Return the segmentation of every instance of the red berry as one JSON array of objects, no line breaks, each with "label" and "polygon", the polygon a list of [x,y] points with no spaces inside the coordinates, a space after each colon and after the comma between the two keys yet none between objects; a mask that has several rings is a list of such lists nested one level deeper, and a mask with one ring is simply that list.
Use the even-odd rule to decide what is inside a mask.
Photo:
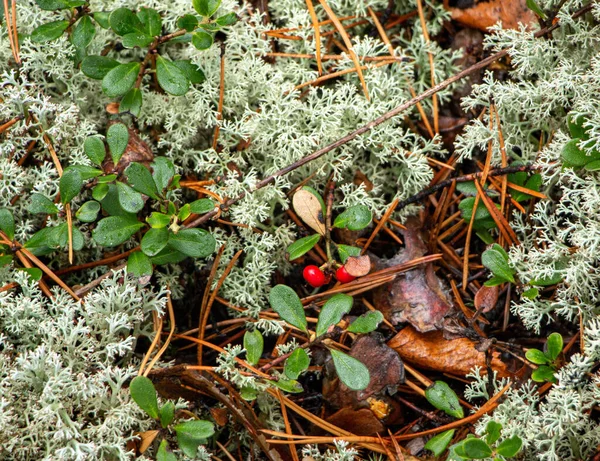
[{"label": "red berry", "polygon": [[337,280],[341,283],[347,283],[352,281],[356,279],[357,278],[349,274],[346,270],[344,266],[340,266],[342,267],[338,268],[335,274]]},{"label": "red berry", "polygon": [[317,288],[323,286],[327,282],[327,278],[324,273],[318,266],[314,265],[309,265],[304,268],[303,272],[303,276],[307,283],[313,287]]}]

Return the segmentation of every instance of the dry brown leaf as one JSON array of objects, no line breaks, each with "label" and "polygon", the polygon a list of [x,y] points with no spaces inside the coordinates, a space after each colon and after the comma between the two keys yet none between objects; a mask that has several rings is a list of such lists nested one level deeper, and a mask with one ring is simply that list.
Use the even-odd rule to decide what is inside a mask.
[{"label": "dry brown leaf", "polygon": [[[102,166],[105,173],[109,174],[114,173],[121,175],[128,166],[133,162],[138,162],[149,168],[150,164],[154,159],[154,155],[149,147],[139,136],[136,131],[128,127],[129,137],[128,143],[125,151],[119,161],[116,167],[114,165],[109,155],[108,154]],[[118,122],[108,123],[111,125]]]},{"label": "dry brown leaf", "polygon": [[144,453],[149,447],[160,432],[159,430],[150,430],[142,433],[136,434],[140,437],[139,452]]},{"label": "dry brown leaf", "polygon": [[294,210],[303,222],[321,235],[325,235],[325,227],[322,204],[314,194],[304,189],[299,189],[294,195],[292,199],[292,203]]},{"label": "dry brown leaf", "polygon": [[368,408],[362,408],[357,410],[347,407],[341,409],[326,419],[326,421],[338,427],[357,435],[370,436],[379,433],[383,433],[385,427],[372,411]]},{"label": "dry brown leaf", "polygon": [[488,33],[488,28],[501,21],[503,29],[518,29],[520,23],[530,27],[537,23],[536,16],[526,5],[526,0],[491,0],[487,1],[479,1],[473,7],[464,9],[458,8],[449,8],[453,19],[462,24]]},{"label": "dry brown leaf", "polygon": [[354,277],[361,277],[368,274],[371,268],[371,263],[370,259],[368,255],[361,255],[363,256],[354,257],[350,256],[346,261],[344,267],[349,274]]},{"label": "dry brown leaf", "polygon": [[[442,331],[437,331],[425,333],[419,333],[409,325],[388,342],[388,346],[396,351],[400,356],[405,361],[426,369],[462,376],[467,375],[474,367],[479,366],[482,373],[486,373],[486,366],[485,353],[477,350],[475,342],[467,338],[461,338],[449,340],[444,339]],[[498,377],[506,377],[511,375],[505,363],[500,360],[500,354],[496,351],[492,351],[491,367],[498,372]]]},{"label": "dry brown leaf", "polygon": [[478,311],[481,310],[481,312],[486,313],[493,309],[496,305],[498,301],[499,293],[499,286],[490,287],[483,285],[477,292],[474,298],[475,307]]}]

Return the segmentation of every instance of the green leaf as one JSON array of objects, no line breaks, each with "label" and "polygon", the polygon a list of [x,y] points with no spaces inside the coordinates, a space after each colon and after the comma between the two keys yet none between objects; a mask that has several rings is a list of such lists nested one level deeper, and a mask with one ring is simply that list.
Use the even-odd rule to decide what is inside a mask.
[{"label": "green leaf", "polygon": [[35,281],[39,281],[42,277],[43,276],[43,272],[38,268],[30,267],[32,268],[23,268],[19,269],[27,273],[31,279]]},{"label": "green leaf", "polygon": [[119,65],[119,62],[111,58],[104,56],[87,56],[82,60],[81,67],[81,71],[87,76],[94,79],[101,80],[113,69]]},{"label": "green leaf", "polygon": [[[474,228],[483,229],[491,229],[497,227],[491,215],[483,203],[479,201],[475,214]],[[475,197],[468,197],[460,202],[458,207],[461,212],[461,215],[465,222],[470,223],[473,215],[473,209],[475,202]]]},{"label": "green leaf", "polygon": [[106,151],[104,143],[100,137],[96,136],[91,136],[86,138],[84,142],[84,152],[89,159],[96,165],[101,166],[103,162],[106,155]]},{"label": "green leaf", "polygon": [[587,122],[587,118],[581,115],[578,118],[573,115],[569,114],[567,118],[567,122],[572,139],[573,138],[577,138],[585,140],[589,139],[587,132],[583,125]]},{"label": "green leaf", "polygon": [[438,434],[429,440],[424,446],[424,448],[430,451],[437,457],[441,455],[444,452],[454,436],[455,430],[451,429]]},{"label": "green leaf", "polygon": [[360,248],[352,246],[341,244],[337,246],[337,251],[339,256],[342,263],[345,263],[350,256],[355,257],[360,256],[361,250]]},{"label": "green leaf", "polygon": [[514,283],[515,281],[513,274],[513,270],[510,268],[506,259],[503,254],[496,249],[489,249],[484,252],[481,259],[484,266],[492,272],[495,276]]},{"label": "green leaf", "polygon": [[537,288],[533,287],[531,287],[523,292],[522,295],[526,298],[532,300],[536,298],[539,294],[539,290]]},{"label": "green leaf", "polygon": [[192,4],[194,8],[201,16],[208,17],[212,16],[218,9],[221,3],[221,0],[192,0]]},{"label": "green leaf", "polygon": [[520,437],[515,435],[510,438],[503,440],[496,448],[496,453],[507,458],[511,458],[517,455],[521,449],[523,443]]},{"label": "green leaf", "polygon": [[67,28],[69,25],[69,21],[64,20],[60,21],[55,21],[44,24],[40,26],[33,30],[30,36],[31,41],[38,43],[43,43],[51,41],[59,38]]},{"label": "green leaf", "polygon": [[557,382],[557,381],[554,375],[555,371],[554,369],[548,366],[544,365],[540,365],[537,369],[532,372],[531,379],[537,382]]},{"label": "green leaf", "polygon": [[12,213],[8,209],[4,208],[0,208],[0,230],[4,232],[7,235],[8,239],[12,241],[14,239],[15,225],[14,219]]},{"label": "green leaf", "polygon": [[563,345],[563,339],[561,334],[555,332],[550,334],[545,345],[545,354],[551,361],[555,361],[558,357],[562,351]]},{"label": "green leaf", "polygon": [[376,329],[383,319],[383,314],[379,311],[368,311],[368,312],[359,317],[353,321],[347,329],[348,332],[364,334],[372,332]]},{"label": "green leaf", "polygon": [[152,212],[150,216],[145,219],[151,227],[155,229],[159,229],[164,228],[169,224],[171,220],[170,216],[165,214],[156,212]]},{"label": "green leaf", "polygon": [[507,282],[504,278],[495,276],[487,280],[484,284],[485,286],[490,287],[497,286]]},{"label": "green leaf", "polygon": [[87,201],[76,211],[76,216],[80,221],[88,223],[93,222],[96,220],[101,207],[97,201]]},{"label": "green leaf", "polygon": [[599,160],[591,156],[586,155],[586,153],[577,146],[581,140],[576,138],[568,142],[563,148],[561,155],[563,161],[574,167],[582,167],[593,160]]},{"label": "green leaf", "polygon": [[162,428],[167,428],[169,424],[173,421],[175,413],[175,406],[172,401],[168,401],[160,408],[159,415]]},{"label": "green leaf", "polygon": [[69,8],[68,2],[61,0],[35,0],[36,4],[43,10],[52,11]]},{"label": "green leaf", "polygon": [[194,258],[204,258],[214,253],[216,246],[216,242],[213,236],[207,231],[203,229],[182,229],[176,234],[170,234],[170,236],[168,245],[172,248]]},{"label": "green leaf", "polygon": [[347,228],[348,230],[355,231],[363,229],[369,225],[372,219],[372,214],[368,207],[363,205],[357,205],[349,208],[335,218],[333,226],[337,228]]},{"label": "green leaf", "polygon": [[64,171],[73,170],[77,170],[81,176],[82,180],[84,181],[95,178],[102,175],[103,171],[99,169],[85,165],[79,165],[75,164],[67,167]]},{"label": "green leaf", "polygon": [[269,294],[269,302],[274,311],[285,321],[303,331],[307,332],[307,322],[305,313],[300,299],[294,290],[288,286],[280,284],[272,288]]},{"label": "green leaf", "polygon": [[210,421],[197,420],[193,420],[178,424],[172,428],[176,431],[179,447],[186,456],[193,458],[196,456],[197,449],[200,444],[205,443],[205,440],[214,434],[214,426]]},{"label": "green leaf", "polygon": [[203,214],[207,213],[211,211],[215,208],[215,204],[212,200],[207,198],[203,198],[195,201],[190,204],[190,212],[197,214]]},{"label": "green leaf", "polygon": [[127,272],[137,277],[141,277],[151,275],[153,271],[152,263],[149,257],[141,251],[135,251],[129,255],[127,262]]},{"label": "green leaf", "polygon": [[13,260],[13,255],[3,255],[1,256],[0,257],[0,267],[4,267],[11,263]]},{"label": "green leaf", "polygon": [[102,201],[106,196],[109,190],[109,185],[107,184],[101,183],[94,187],[92,191],[92,196],[95,200],[100,201]]},{"label": "green leaf", "polygon": [[190,215],[191,213],[190,208],[191,210],[190,204],[185,204],[180,208],[178,213],[177,214],[177,219],[182,222],[186,220]]},{"label": "green leaf", "polygon": [[125,171],[125,174],[130,184],[133,189],[154,199],[159,200],[158,191],[154,180],[149,170],[141,164],[136,162],[132,162]]},{"label": "green leaf", "polygon": [[178,60],[173,62],[173,64],[180,69],[189,81],[193,84],[197,84],[201,83],[205,81],[205,76],[203,72],[199,67],[194,64],[189,60]]},{"label": "green leaf", "polygon": [[109,17],[109,23],[114,32],[121,36],[135,32],[143,32],[144,29],[139,19],[131,10],[122,7],[112,11]]},{"label": "green leaf", "polygon": [[248,401],[252,401],[256,399],[258,395],[258,391],[252,388],[248,387],[243,387],[240,391],[240,395],[244,400]]},{"label": "green leaf", "polygon": [[159,253],[151,258],[152,262],[157,265],[171,264],[175,264],[180,262],[187,258],[188,256],[178,251],[167,246]]},{"label": "green leaf", "polygon": [[59,210],[53,202],[45,196],[41,194],[35,193],[30,196],[29,202],[27,206],[27,210],[31,213],[50,214],[56,214]]},{"label": "green leaf", "polygon": [[110,17],[110,13],[108,12],[99,11],[93,13],[93,17],[96,22],[104,29],[109,29],[110,27],[109,19]]},{"label": "green leaf", "polygon": [[167,450],[168,444],[167,440],[163,439],[160,444],[156,456],[156,460],[159,461],[178,461],[178,460],[177,456],[173,453]]},{"label": "green leaf", "polygon": [[136,213],[140,211],[144,206],[144,201],[142,195],[134,190],[129,186],[121,182],[117,182],[116,185],[117,186],[119,203],[124,210],[131,213]]},{"label": "green leaf", "polygon": [[159,413],[156,391],[152,382],[149,378],[142,376],[137,376],[130,382],[130,394],[132,398],[140,408],[148,414],[152,419],[158,419]]},{"label": "green leaf", "polygon": [[483,459],[492,456],[492,450],[483,440],[476,438],[469,438],[464,441],[462,445],[465,453],[469,458],[474,459]]},{"label": "green leaf", "polygon": [[30,250],[34,255],[39,256],[51,253],[52,252],[59,248],[58,237],[60,230],[56,227],[46,227],[33,234],[31,238],[25,242],[24,247]]},{"label": "green leaf", "polygon": [[151,165],[152,171],[152,175],[158,191],[160,193],[168,187],[172,179],[175,174],[175,169],[173,164],[168,158],[164,157],[156,157],[154,161]]},{"label": "green leaf", "polygon": [[291,355],[286,359],[284,367],[284,373],[289,379],[296,380],[300,375],[303,372],[309,367],[310,363],[310,358],[307,353],[304,349],[299,347],[293,351]]},{"label": "green leaf", "polygon": [[108,174],[97,178],[98,185],[99,184],[106,183],[110,183],[114,181],[117,177],[117,175],[115,174]]},{"label": "green leaf", "polygon": [[212,35],[207,32],[199,30],[192,34],[192,45],[197,49],[202,51],[208,49],[213,45],[214,39]]},{"label": "green leaf", "polygon": [[542,9],[539,6],[535,0],[526,0],[526,6],[538,16],[545,20],[546,16]]},{"label": "green leaf", "polygon": [[167,245],[169,240],[169,232],[165,226],[161,228],[152,228],[145,233],[142,239],[141,244],[141,248],[144,253],[149,256],[155,256],[161,252]]},{"label": "green leaf", "polygon": [[141,22],[145,32],[150,36],[155,37],[161,35],[162,31],[162,19],[160,15],[156,9],[150,8],[142,7],[137,14],[137,16],[140,21]]},{"label": "green leaf", "polygon": [[59,189],[61,196],[61,202],[64,204],[69,203],[74,197],[78,195],[81,190],[83,186],[83,180],[79,171],[75,169],[65,169],[59,181]]},{"label": "green leaf", "polygon": [[[595,160],[591,161],[585,165],[585,169],[588,171],[596,171],[600,170],[600,160]],[[592,156],[594,156],[594,153],[592,153]]]},{"label": "green leaf", "polygon": [[490,446],[494,444],[500,437],[502,428],[502,425],[492,420],[487,423],[486,428],[486,433],[485,440]]},{"label": "green leaf", "polygon": [[317,244],[321,237],[321,234],[314,234],[297,240],[293,243],[287,247],[288,259],[292,261],[302,256],[313,248]]},{"label": "green leaf", "polygon": [[134,85],[140,70],[140,63],[136,62],[129,62],[131,63],[120,64],[109,71],[102,79],[102,88],[105,94],[110,97],[114,97],[121,96],[128,92]]},{"label": "green leaf", "polygon": [[198,25],[198,20],[196,16],[189,14],[187,14],[177,19],[176,26],[181,29],[185,29],[188,32],[192,32]]},{"label": "green leaf", "polygon": [[531,362],[535,364],[543,365],[548,363],[552,360],[549,360],[543,352],[537,349],[533,348],[532,349],[528,349],[525,354],[525,357]]},{"label": "green leaf", "polygon": [[344,314],[346,314],[351,310],[353,303],[353,298],[350,296],[339,292],[329,299],[323,306],[319,315],[316,330],[317,337],[327,333],[328,329],[339,322]]},{"label": "green leaf", "polygon": [[183,95],[188,91],[190,82],[182,71],[172,62],[163,57],[158,55],[156,59],[156,75],[159,85],[168,93],[174,95]]},{"label": "green leaf", "polygon": [[429,402],[431,404],[436,408],[441,410],[450,415],[460,419],[464,417],[464,412],[460,404],[456,394],[448,385],[448,384],[442,381],[437,381],[425,390],[425,396]]},{"label": "green leaf", "polygon": [[109,149],[114,165],[116,166],[127,147],[129,140],[129,132],[126,126],[122,123],[115,123],[108,128],[106,138]]},{"label": "green leaf", "polygon": [[122,43],[125,48],[133,48],[137,47],[144,48],[150,45],[154,41],[153,37],[148,35],[144,32],[131,32],[123,36]]},{"label": "green leaf", "polygon": [[255,328],[251,331],[246,331],[244,335],[243,342],[244,348],[246,351],[246,360],[252,365],[256,365],[259,361],[262,355],[264,346],[264,340],[262,335],[258,329]]},{"label": "green leaf", "polygon": [[369,385],[370,379],[370,375],[366,366],[361,362],[353,357],[334,349],[330,349],[331,354],[336,371],[341,381],[349,388],[353,390],[363,390]]},{"label": "green leaf", "polygon": [[119,112],[128,112],[135,117],[138,117],[141,111],[142,103],[142,92],[137,88],[131,88],[123,97],[120,103],[119,108]]},{"label": "green leaf", "polygon": [[112,216],[122,216],[134,219],[138,219],[135,213],[131,213],[123,209],[120,203],[119,197],[119,193],[116,184],[108,184],[108,191],[105,197],[100,201],[103,208],[106,213]]},{"label": "green leaf", "polygon": [[71,44],[73,44],[77,51],[81,53],[83,58],[85,55],[85,51],[93,39],[96,33],[95,27],[92,21],[89,16],[85,15],[79,20],[70,37]]},{"label": "green leaf", "polygon": [[270,383],[274,385],[280,389],[286,392],[293,393],[300,393],[304,390],[302,386],[298,381],[285,379],[283,376],[280,376],[278,381],[274,381],[266,380]]},{"label": "green leaf", "polygon": [[237,15],[233,12],[221,16],[215,20],[216,24],[223,27],[232,25],[236,23],[238,18],[237,19]]},{"label": "green leaf", "polygon": [[144,224],[133,218],[121,216],[110,216],[99,221],[98,225],[92,234],[95,241],[100,245],[108,247],[112,247],[121,244],[127,240],[144,225]]}]

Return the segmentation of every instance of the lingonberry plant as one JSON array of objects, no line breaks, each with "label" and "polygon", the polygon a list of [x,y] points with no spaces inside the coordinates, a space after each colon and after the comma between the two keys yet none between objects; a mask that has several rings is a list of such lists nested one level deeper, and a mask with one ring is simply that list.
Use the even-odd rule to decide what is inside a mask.
[{"label": "lingonberry plant", "polygon": [[[205,80],[204,72],[189,60],[171,60],[161,54],[162,48],[168,44],[189,42],[200,51],[211,47],[214,41],[213,34],[222,28],[233,24],[237,18],[233,12],[213,19],[221,0],[193,0],[192,5],[197,14],[185,14],[176,21],[179,29],[168,33],[163,32],[162,18],[156,9],[143,7],[136,12],[123,7],[110,11],[92,11],[88,2],[84,0],[34,0],[42,10],[55,11],[59,19],[41,25],[31,32],[32,42],[43,43],[55,40],[65,33],[76,50],[74,61],[88,77],[102,81],[102,90],[109,97],[122,97],[119,108],[120,112],[138,116],[142,106],[142,82],[145,76],[154,74],[161,89],[172,95],[184,95],[191,86]],[[100,55],[88,55],[88,47],[96,35],[96,26],[110,31],[114,34]],[[134,54],[134,59],[123,63],[106,55],[113,51],[140,48],[143,52]]]},{"label": "lingonberry plant", "polygon": [[532,372],[531,379],[538,382],[547,382],[558,383],[555,374],[560,364],[559,358],[563,348],[563,337],[558,333],[555,332],[549,335],[544,347],[543,351],[533,348],[527,350],[525,356],[529,361],[539,366]]},{"label": "lingonberry plant", "polygon": [[[448,460],[458,461],[491,458],[495,461],[503,461],[515,457],[521,450],[523,443],[521,438],[516,435],[505,439],[499,442],[503,425],[494,421],[490,421],[487,425],[483,437],[479,438],[471,434],[458,443],[450,446]],[[443,433],[438,436],[441,443]],[[429,449],[433,449],[431,444]],[[445,447],[441,450],[444,451]]]}]

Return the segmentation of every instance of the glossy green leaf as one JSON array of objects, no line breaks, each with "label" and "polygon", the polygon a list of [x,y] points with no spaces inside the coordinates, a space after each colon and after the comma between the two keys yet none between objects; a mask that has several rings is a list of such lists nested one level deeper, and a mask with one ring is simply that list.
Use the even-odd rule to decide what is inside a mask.
[{"label": "glossy green leaf", "polygon": [[353,256],[354,257],[360,256],[361,250],[360,248],[352,246],[341,244],[337,246],[337,250],[341,263],[345,263],[349,257]]},{"label": "glossy green leaf", "polygon": [[307,332],[307,322],[305,312],[300,299],[294,290],[288,286],[280,284],[272,288],[269,294],[269,302],[274,311],[285,321],[303,331]]},{"label": "glossy green leaf", "polygon": [[353,298],[350,296],[342,293],[338,293],[331,297],[323,306],[319,315],[316,330],[316,335],[320,336],[326,333],[330,327],[337,324],[341,320],[342,316],[346,314],[351,310],[353,303]]},{"label": "glossy green leaf", "polygon": [[208,17],[212,16],[218,9],[221,3],[221,0],[192,0],[192,4],[194,8],[201,16]]},{"label": "glossy green leaf", "polygon": [[132,116],[138,117],[141,111],[142,103],[142,92],[137,88],[131,88],[123,97],[120,103],[119,108],[119,112],[129,112]]},{"label": "glossy green leaf", "polygon": [[298,381],[294,380],[289,380],[281,376],[278,381],[267,381],[286,392],[293,393],[300,393],[304,390],[302,386]]},{"label": "glossy green leaf", "polygon": [[361,362],[353,357],[334,349],[330,349],[331,354],[336,371],[340,379],[349,389],[356,390],[363,390],[369,385],[370,379],[370,375],[366,366]]},{"label": "glossy green leaf", "polygon": [[163,57],[158,55],[156,59],[156,75],[159,85],[168,93],[174,95],[183,95],[188,91],[190,82],[182,71],[172,62]]},{"label": "glossy green leaf", "polygon": [[431,438],[425,445],[424,448],[432,452],[436,457],[441,456],[451,442],[456,430],[452,429],[440,433]]},{"label": "glossy green leaf", "polygon": [[126,126],[121,123],[115,123],[108,128],[106,138],[113,163],[116,166],[127,147],[129,140],[129,132]]},{"label": "glossy green leaf", "polygon": [[448,414],[457,418],[464,418],[464,411],[460,405],[459,400],[456,394],[448,385],[448,384],[442,381],[437,381],[425,390],[425,396],[429,402],[431,404],[436,408],[441,410]]},{"label": "glossy green leaf", "polygon": [[110,13],[108,12],[98,11],[93,13],[93,17],[96,22],[104,29],[109,29],[110,27],[110,21],[109,23]]},{"label": "glossy green leaf", "polygon": [[95,241],[102,246],[110,247],[118,245],[126,241],[136,232],[145,225],[134,218],[119,216],[111,216],[101,220],[92,234]]},{"label": "glossy green leaf", "polygon": [[525,354],[525,357],[531,362],[535,364],[543,365],[549,363],[550,361],[548,357],[541,351],[537,349],[533,348],[532,349],[528,349]]},{"label": "glossy green leaf", "polygon": [[144,32],[138,32],[132,32],[124,35],[122,39],[122,43],[125,48],[133,48],[137,47],[144,48],[150,45],[154,41],[153,37],[148,35]]},{"label": "glossy green leaf", "polygon": [[223,27],[232,25],[236,23],[238,18],[237,19],[237,15],[233,12],[221,16],[215,20],[216,24]]},{"label": "glossy green leaf", "polygon": [[158,419],[159,413],[156,391],[152,382],[149,378],[142,376],[137,376],[130,382],[130,394],[132,398],[140,408],[146,412],[152,419]]},{"label": "glossy green leaf", "polygon": [[156,9],[150,8],[142,7],[137,14],[137,16],[141,23],[146,34],[152,37],[160,36],[162,32],[162,19],[160,15]]},{"label": "glossy green leaf", "polygon": [[178,263],[182,261],[188,257],[188,256],[178,251],[167,246],[159,253],[155,256],[151,257],[152,262],[157,265],[172,264]]},{"label": "glossy green leaf", "polygon": [[216,242],[213,236],[207,231],[203,229],[182,229],[176,234],[170,234],[170,236],[168,245],[172,248],[194,258],[204,258],[214,253],[216,246]]},{"label": "glossy green leaf", "polygon": [[243,387],[240,391],[240,395],[244,400],[248,401],[252,401],[256,399],[258,395],[258,391],[252,388],[248,387]]},{"label": "glossy green leaf", "polygon": [[81,190],[83,186],[83,180],[78,170],[74,169],[65,169],[59,181],[59,189],[61,196],[61,202],[64,204],[69,203],[72,199],[78,195]]},{"label": "glossy green leaf", "polygon": [[82,180],[84,181],[95,178],[102,175],[103,171],[97,168],[86,165],[75,164],[67,167],[64,171],[73,170],[77,170],[81,176]]},{"label": "glossy green leaf", "polygon": [[215,204],[212,200],[207,198],[203,198],[195,201],[190,204],[190,212],[197,214],[203,214],[207,213],[211,211],[215,208]]},{"label": "glossy green leaf", "polygon": [[319,234],[315,234],[313,235],[307,236],[297,240],[293,243],[287,247],[286,251],[288,255],[288,259],[292,261],[302,256],[312,249],[318,242],[322,236]]},{"label": "glossy green leaf", "polygon": [[502,428],[502,425],[492,420],[487,423],[486,427],[486,431],[485,440],[490,446],[494,444],[500,437]]},{"label": "glossy green leaf", "polygon": [[41,194],[35,193],[30,196],[28,206],[27,204],[27,209],[30,213],[51,214],[56,214],[59,210],[57,206],[48,198]]},{"label": "glossy green leaf", "polygon": [[52,41],[59,38],[67,28],[69,25],[69,21],[64,20],[60,21],[55,21],[43,24],[33,30],[30,36],[31,41],[38,43],[43,43],[47,42]]},{"label": "glossy green leaf", "polygon": [[346,228],[352,231],[362,230],[370,224],[372,219],[372,214],[368,207],[363,205],[357,205],[348,208],[342,213],[336,217],[333,226],[339,228]]},{"label": "glossy green leaf", "polygon": [[81,67],[81,71],[87,76],[94,79],[101,80],[113,69],[120,65],[120,63],[114,59],[104,56],[87,56],[82,60]]},{"label": "glossy green leaf", "polygon": [[187,457],[195,458],[198,446],[203,443],[214,434],[214,426],[211,422],[202,420],[193,420],[178,424],[173,428],[176,433],[179,447]]},{"label": "glossy green leaf", "polygon": [[136,213],[140,211],[144,206],[144,201],[142,195],[134,190],[126,184],[121,182],[117,182],[116,185],[117,186],[119,203],[124,210],[130,213]]},{"label": "glossy green leaf", "polygon": [[184,204],[179,210],[177,214],[177,219],[181,222],[185,221],[190,215],[191,213],[191,208],[190,204]]},{"label": "glossy green leaf", "polygon": [[114,32],[121,36],[135,32],[142,32],[144,29],[139,19],[131,10],[121,7],[123,8],[118,8],[111,12],[109,19],[109,23]]},{"label": "glossy green leaf", "polygon": [[213,45],[214,39],[212,35],[205,31],[199,30],[192,34],[192,45],[197,49],[202,51],[208,49]]},{"label": "glossy green leaf", "polygon": [[96,136],[90,136],[85,139],[84,144],[84,152],[89,159],[96,165],[101,166],[103,162],[106,155],[106,151],[105,146],[103,141],[100,137]]},{"label": "glossy green leaf", "polygon": [[492,450],[483,440],[476,438],[469,438],[464,441],[462,445],[465,453],[469,458],[474,459],[482,459],[490,457],[492,454]]},{"label": "glossy green leaf", "polygon": [[532,372],[531,379],[537,382],[557,382],[555,375],[555,370],[548,366],[544,365],[540,365],[537,369]]},{"label": "glossy green leaf", "polygon": [[97,201],[87,201],[76,211],[76,216],[80,221],[88,223],[93,222],[96,220],[101,207]]},{"label": "glossy green leaf", "polygon": [[164,228],[170,224],[171,218],[170,216],[162,213],[156,212],[152,212],[150,216],[146,218],[147,222],[152,228],[157,229]]},{"label": "glossy green leaf", "polygon": [[369,333],[375,330],[383,320],[383,314],[379,311],[369,311],[364,314],[353,321],[347,329],[348,332],[356,333],[365,334]]},{"label": "glossy green leaf", "polygon": [[141,242],[141,248],[144,253],[149,256],[155,256],[161,252],[167,245],[169,240],[169,230],[165,227],[160,228],[152,228],[147,231],[144,235]]},{"label": "glossy green leaf", "polygon": [[526,6],[538,16],[545,20],[546,16],[546,15],[535,0],[526,0]]},{"label": "glossy green leaf", "polygon": [[100,201],[102,201],[106,196],[109,190],[109,185],[107,184],[102,183],[95,186],[92,190],[92,196],[95,200]]},{"label": "glossy green leaf", "polygon": [[160,193],[168,187],[171,181],[175,174],[175,169],[173,163],[168,158],[164,157],[156,157],[151,165],[153,178],[158,191]]},{"label": "glossy green leaf", "polygon": [[484,266],[492,272],[495,276],[514,283],[515,280],[513,275],[513,271],[508,264],[507,260],[501,252],[493,248],[484,252],[481,259]]},{"label": "glossy green leaf", "polygon": [[290,379],[295,380],[309,367],[310,363],[310,358],[307,353],[304,349],[299,347],[292,352],[290,356],[286,360],[284,366],[284,374]]},{"label": "glossy green leaf", "polygon": [[159,461],[178,461],[178,459],[176,455],[168,450],[168,444],[167,440],[163,439],[160,444],[156,455],[156,460]]},{"label": "glossy green leaf", "polygon": [[175,406],[173,402],[169,400],[160,408],[159,413],[160,422],[162,428],[167,428],[169,424],[173,421],[175,414]]},{"label": "glossy green leaf", "polygon": [[173,64],[180,69],[189,81],[193,84],[198,84],[204,82],[206,78],[203,72],[199,67],[194,64],[189,60],[178,60],[173,62]]},{"label": "glossy green leaf", "polygon": [[4,267],[11,263],[14,260],[13,255],[9,255],[11,254],[7,255],[4,255],[0,256],[0,267]]},{"label": "glossy green leaf", "polygon": [[243,340],[244,349],[246,350],[246,361],[252,365],[256,365],[259,361],[262,355],[264,346],[264,340],[262,335],[259,330],[255,328],[256,329],[250,330],[245,332]]},{"label": "glossy green leaf", "polygon": [[556,360],[562,351],[563,347],[563,339],[561,334],[555,332],[550,334],[545,345],[544,352],[547,357],[552,361]]},{"label": "glossy green leaf", "polygon": [[[479,201],[475,214],[475,220],[473,224],[474,228],[483,229],[491,229],[497,227],[491,215],[483,203]],[[475,197],[468,197],[460,202],[458,207],[461,212],[461,215],[465,222],[470,223],[473,215],[473,210],[475,202]]]},{"label": "glossy green leaf", "polygon": [[136,162],[132,162],[125,171],[125,176],[126,174],[129,183],[133,189],[139,192],[157,200],[159,199],[158,192],[155,182],[149,170],[141,164]]},{"label": "glossy green leaf", "polygon": [[523,443],[521,438],[515,435],[510,438],[503,440],[496,448],[496,453],[507,458],[511,458],[517,455],[521,449]]},{"label": "glossy green leaf", "polygon": [[25,242],[24,247],[30,250],[36,256],[47,254],[59,248],[60,247],[59,240],[60,229],[57,227],[47,227],[41,229],[34,234]]},{"label": "glossy green leaf", "polygon": [[184,29],[188,32],[192,32],[198,25],[198,20],[196,16],[190,14],[186,14],[178,19],[176,24],[179,29]]},{"label": "glossy green leaf", "polygon": [[39,281],[42,277],[43,276],[43,272],[38,268],[33,267],[29,268],[23,268],[19,269],[27,273],[30,278],[35,281]]},{"label": "glossy green leaf", "polygon": [[68,2],[64,0],[35,0],[35,3],[43,10],[52,11],[69,8]]},{"label": "glossy green leaf", "polygon": [[140,70],[140,62],[129,62],[131,63],[120,64],[109,71],[102,79],[102,88],[105,94],[110,97],[114,97],[121,96],[128,92],[134,85]]},{"label": "glossy green leaf", "polygon": [[[78,56],[82,58],[85,57],[87,47],[93,39],[96,33],[95,27],[89,16],[85,15],[77,22],[69,39],[77,51]],[[76,60],[79,62],[80,58]]]},{"label": "glossy green leaf", "polygon": [[573,138],[577,138],[585,140],[589,139],[586,128],[584,128],[584,124],[587,122],[587,118],[583,116],[575,117],[575,115],[569,114],[567,118],[567,122],[572,139]]},{"label": "glossy green leaf", "polygon": [[151,275],[153,271],[152,263],[149,257],[141,251],[135,251],[129,255],[127,262],[127,272],[131,274],[136,277],[141,277]]},{"label": "glossy green leaf", "polygon": [[577,167],[582,167],[585,165],[594,161],[600,160],[600,153],[594,153],[591,155],[587,155],[586,152],[579,148],[579,144],[581,141],[581,139],[575,138],[570,141],[564,146],[562,151],[561,156],[563,160],[568,166]]},{"label": "glossy green leaf", "polygon": [[523,297],[524,297],[531,300],[535,299],[539,295],[539,291],[537,288],[533,287],[532,287],[530,288],[529,288],[522,293]]}]

